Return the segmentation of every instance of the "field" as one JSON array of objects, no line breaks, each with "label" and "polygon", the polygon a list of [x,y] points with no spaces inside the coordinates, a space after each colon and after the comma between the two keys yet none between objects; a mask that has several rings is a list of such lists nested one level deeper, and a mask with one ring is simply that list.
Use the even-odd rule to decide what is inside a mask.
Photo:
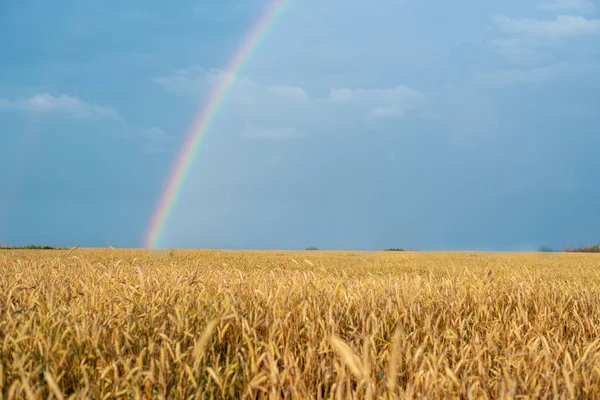
[{"label": "field", "polygon": [[80,249],[70,250],[0,250],[0,399],[25,398],[232,398],[516,398],[600,398],[600,256],[593,254],[354,252],[233,252],[180,250],[157,252],[144,250]]}]

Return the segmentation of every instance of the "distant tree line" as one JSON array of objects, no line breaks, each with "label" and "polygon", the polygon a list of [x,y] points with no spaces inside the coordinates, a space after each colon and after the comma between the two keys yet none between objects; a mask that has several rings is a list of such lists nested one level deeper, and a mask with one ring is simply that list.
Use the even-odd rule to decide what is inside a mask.
[{"label": "distant tree line", "polygon": [[573,252],[594,253],[600,253],[600,244],[596,245],[591,245],[591,244],[584,247],[580,247],[576,248],[569,246],[565,247],[564,251],[567,252]]},{"label": "distant tree line", "polygon": [[0,245],[0,249],[5,250],[63,250],[66,248],[52,246],[42,245],[34,245],[20,246],[16,246]]},{"label": "distant tree line", "polygon": [[[584,247],[573,247],[569,245],[565,247],[562,251],[565,252],[570,252],[593,253],[600,253],[600,244],[596,245],[591,245],[591,244]],[[550,247],[546,246],[542,246],[539,250],[541,252],[560,252],[560,250],[556,250]]]}]

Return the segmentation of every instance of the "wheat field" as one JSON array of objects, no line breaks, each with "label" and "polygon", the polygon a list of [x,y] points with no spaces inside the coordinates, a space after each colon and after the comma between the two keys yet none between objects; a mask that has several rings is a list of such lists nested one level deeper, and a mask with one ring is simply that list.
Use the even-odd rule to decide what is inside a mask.
[{"label": "wheat field", "polygon": [[600,398],[600,255],[588,254],[489,253],[205,251],[183,250],[156,252],[145,250],[79,249],[71,251],[0,251],[0,399],[32,398],[231,399],[260,398],[276,399],[515,398]]}]

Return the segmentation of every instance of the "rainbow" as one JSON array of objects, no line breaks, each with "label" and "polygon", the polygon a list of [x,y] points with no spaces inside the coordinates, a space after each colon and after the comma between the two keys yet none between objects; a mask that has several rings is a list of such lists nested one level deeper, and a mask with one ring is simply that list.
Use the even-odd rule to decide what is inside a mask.
[{"label": "rainbow", "polygon": [[194,161],[198,154],[204,139],[209,131],[237,78],[268,31],[283,10],[284,6],[289,0],[271,0],[257,21],[254,23],[225,69],[220,80],[210,94],[204,105],[198,112],[175,161],[172,166],[166,185],[161,194],[160,199],[152,215],[144,237],[144,246],[148,248],[157,248],[166,224],[170,217],[181,193]]}]

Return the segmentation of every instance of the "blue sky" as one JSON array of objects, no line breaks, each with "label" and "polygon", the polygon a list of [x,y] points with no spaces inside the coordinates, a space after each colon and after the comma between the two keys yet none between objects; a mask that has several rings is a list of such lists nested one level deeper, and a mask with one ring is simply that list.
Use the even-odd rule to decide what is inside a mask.
[{"label": "blue sky", "polygon": [[[164,247],[262,248],[289,249],[306,247],[376,249],[387,248],[524,250],[547,246],[582,245],[600,242],[600,160],[597,156],[600,145],[600,4],[591,0],[479,1],[345,0],[291,0],[247,65],[207,137],[160,243]],[[269,2],[264,0],[184,1],[30,1],[4,0],[0,8],[0,244],[37,244],[99,246],[138,247],[171,166],[195,114],[240,42]]]}]

